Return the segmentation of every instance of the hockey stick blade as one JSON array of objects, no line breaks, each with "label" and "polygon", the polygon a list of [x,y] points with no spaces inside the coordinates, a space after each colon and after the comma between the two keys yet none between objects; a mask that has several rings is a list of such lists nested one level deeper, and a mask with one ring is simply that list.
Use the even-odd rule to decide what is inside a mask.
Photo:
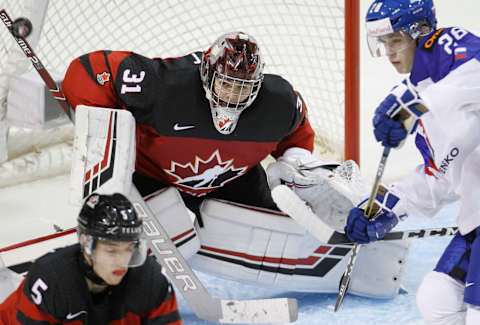
[{"label": "hockey stick blade", "polygon": [[255,300],[226,300],[213,298],[208,292],[169,237],[165,230],[158,221],[134,186],[131,197],[135,208],[144,221],[145,236],[150,247],[157,260],[162,266],[167,276],[187,302],[197,316],[203,319],[223,323],[286,323],[295,321],[298,317],[297,300],[284,298]]}]

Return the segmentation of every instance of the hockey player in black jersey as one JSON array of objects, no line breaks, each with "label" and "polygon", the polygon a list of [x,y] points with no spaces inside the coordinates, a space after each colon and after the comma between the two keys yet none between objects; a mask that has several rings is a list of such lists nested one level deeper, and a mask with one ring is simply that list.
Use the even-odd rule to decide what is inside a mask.
[{"label": "hockey player in black jersey", "polygon": [[0,306],[0,324],[89,324],[93,325],[108,324],[122,325],[145,324],[163,324],[178,325],[182,324],[177,308],[176,298],[172,287],[162,273],[161,268],[152,257],[148,257],[145,243],[142,238],[143,228],[142,221],[127,198],[118,193],[111,195],[92,194],[85,202],[79,214],[78,221],[79,244],[58,249],[37,259],[30,269],[25,279],[20,285]]}]

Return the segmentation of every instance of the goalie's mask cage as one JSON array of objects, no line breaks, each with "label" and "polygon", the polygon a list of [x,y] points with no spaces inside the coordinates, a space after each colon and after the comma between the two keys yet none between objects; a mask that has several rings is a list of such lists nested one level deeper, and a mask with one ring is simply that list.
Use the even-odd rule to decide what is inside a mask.
[{"label": "goalie's mask cage", "polygon": [[147,253],[146,241],[143,237],[143,220],[139,218],[132,204],[124,195],[117,193],[110,195],[102,195],[94,193],[87,198],[78,216],[78,233],[80,237],[84,236],[84,240],[80,240],[83,251],[94,261],[96,260],[95,249],[99,243],[109,244],[122,243],[128,243],[127,249],[123,249],[120,255],[119,251],[112,250],[101,256],[106,260],[98,262],[105,263],[117,263],[120,259],[124,261],[121,266],[126,267],[137,267],[143,265],[146,259]]},{"label": "goalie's mask cage", "polygon": [[209,49],[203,53],[200,71],[202,81],[206,96],[210,104],[213,121],[216,129],[223,134],[229,134],[234,131],[239,119],[241,112],[251,105],[259,93],[263,79],[263,59],[257,41],[250,35],[240,32],[232,32],[220,36]]}]

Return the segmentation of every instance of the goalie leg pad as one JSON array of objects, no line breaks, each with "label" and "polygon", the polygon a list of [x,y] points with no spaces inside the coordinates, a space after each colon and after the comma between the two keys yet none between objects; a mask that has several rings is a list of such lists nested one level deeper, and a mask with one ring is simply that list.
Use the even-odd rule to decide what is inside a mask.
[{"label": "goalie leg pad", "polygon": [[80,205],[85,198],[93,192],[102,193],[111,193],[118,192],[127,195],[131,192],[132,179],[135,163],[135,122],[131,113],[125,110],[112,109],[82,106],[77,106],[75,120],[75,134],[73,150],[72,167],[70,185],[70,199],[73,204]]},{"label": "goalie leg pad", "polygon": [[[286,215],[278,212],[221,200],[206,199],[200,209],[205,227],[198,229],[201,239],[201,248],[197,255],[190,259],[190,264],[198,270],[237,281],[286,290],[294,291],[334,293],[338,291],[338,285],[345,268],[352,245],[334,245],[322,244]],[[355,273],[352,280],[355,293],[364,296],[384,298],[394,296],[398,291],[404,266],[399,264],[394,250],[389,245],[378,245],[375,251],[367,250],[358,258],[359,269],[368,268],[357,274],[360,279],[356,282],[368,281],[366,286],[354,285]],[[376,277],[367,277],[366,274],[374,274],[379,268],[381,276],[389,281],[388,286]],[[397,286],[392,288],[391,281],[394,275],[400,280],[392,282]]]},{"label": "goalie leg pad", "polygon": [[363,245],[359,253],[353,272],[349,292],[364,296],[385,299],[392,298],[398,293],[405,270],[406,260],[409,251],[410,241],[391,241],[389,242],[377,242],[367,245]]},{"label": "goalie leg pad", "polygon": [[198,237],[194,222],[195,216],[192,212],[187,209],[177,189],[170,187],[160,190],[145,197],[145,201],[152,211],[155,217],[164,228],[171,239],[177,247],[184,258],[188,259],[198,251],[200,247],[200,241]]}]

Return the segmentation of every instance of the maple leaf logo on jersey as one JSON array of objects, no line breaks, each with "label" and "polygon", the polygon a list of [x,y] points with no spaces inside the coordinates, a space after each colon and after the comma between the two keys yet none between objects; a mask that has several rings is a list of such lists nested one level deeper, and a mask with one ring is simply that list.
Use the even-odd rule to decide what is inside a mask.
[{"label": "maple leaf logo on jersey", "polygon": [[106,72],[102,72],[101,74],[97,74],[96,79],[97,77],[97,81],[100,85],[104,85],[106,82],[110,81],[110,74]]},{"label": "maple leaf logo on jersey", "polygon": [[218,150],[216,150],[211,156],[204,160],[196,155],[193,163],[181,164],[174,161],[171,162],[171,166],[169,170],[164,170],[166,173],[176,178],[175,184],[180,190],[196,196],[202,196],[216,188],[222,187],[228,182],[244,174],[248,166],[238,167],[233,166],[233,159],[223,161]]}]

